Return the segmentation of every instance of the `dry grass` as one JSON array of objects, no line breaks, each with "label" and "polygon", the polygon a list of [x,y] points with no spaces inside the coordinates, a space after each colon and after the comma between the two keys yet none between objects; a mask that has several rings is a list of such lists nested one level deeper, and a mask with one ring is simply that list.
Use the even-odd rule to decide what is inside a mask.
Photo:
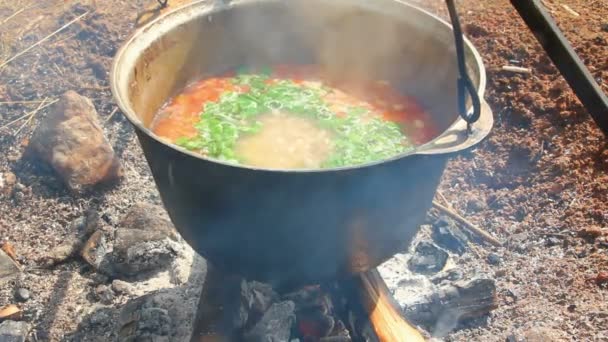
[{"label": "dry grass", "polygon": [[[13,48],[19,37],[15,31],[16,30],[9,29],[16,24],[15,23],[19,22],[22,17],[27,16],[29,11],[35,3],[30,0],[0,0],[0,60],[2,61],[7,59],[12,54]],[[2,15],[2,13],[11,13],[7,15]]]},{"label": "dry grass", "polygon": [[41,39],[32,45],[22,50],[18,53],[9,58],[0,64],[0,70],[11,62],[18,58],[49,39],[65,29],[74,23],[80,20],[90,13],[88,11],[75,18],[50,34]]},{"label": "dry grass", "polygon": [[0,0],[0,64],[4,63],[16,53],[21,50],[27,48],[27,46],[20,46],[20,40],[28,34],[34,34],[40,36],[46,35],[56,30],[59,25],[57,20],[60,16],[71,8],[75,3],[86,4],[90,4],[95,3],[91,0],[76,1],[56,0]]},{"label": "dry grass", "polygon": [[20,127],[13,135],[15,135],[21,131],[24,127],[31,123],[34,117],[39,111],[48,107],[59,101],[57,99],[53,100],[47,103],[48,99],[49,98],[45,98],[45,99],[41,101],[35,110],[28,112],[14,120],[0,127],[0,131],[1,130],[5,129],[23,120],[26,120]]}]

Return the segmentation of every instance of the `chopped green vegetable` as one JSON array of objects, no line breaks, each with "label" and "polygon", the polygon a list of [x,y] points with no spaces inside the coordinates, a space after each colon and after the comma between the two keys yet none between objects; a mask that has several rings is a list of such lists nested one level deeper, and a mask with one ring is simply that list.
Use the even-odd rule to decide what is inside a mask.
[{"label": "chopped green vegetable", "polygon": [[240,69],[232,82],[237,85],[246,85],[250,89],[246,92],[228,92],[223,94],[218,102],[206,104],[195,127],[199,133],[195,138],[179,138],[175,143],[187,149],[197,151],[221,160],[238,163],[239,159],[235,152],[235,146],[239,138],[245,134],[254,134],[262,128],[260,123],[256,119],[259,115],[277,110],[312,119],[320,127],[333,133],[334,149],[332,155],[323,163],[323,167],[339,167],[360,164],[388,158],[407,151],[412,148],[397,123],[383,120],[373,115],[365,108],[351,107],[344,116],[339,116],[332,112],[322,96],[332,90],[325,87],[316,88],[298,84],[289,80],[273,80],[269,82],[269,74],[249,74]]}]

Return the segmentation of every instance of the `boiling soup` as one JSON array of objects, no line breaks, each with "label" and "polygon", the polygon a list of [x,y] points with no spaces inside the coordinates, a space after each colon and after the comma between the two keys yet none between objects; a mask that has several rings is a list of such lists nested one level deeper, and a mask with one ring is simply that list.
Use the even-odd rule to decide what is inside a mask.
[{"label": "boiling soup", "polygon": [[431,125],[428,114],[411,98],[400,94],[385,80],[356,86],[326,82],[313,67],[299,66],[276,66],[271,70],[255,71],[240,70],[234,74],[204,79],[187,87],[183,92],[172,99],[159,111],[152,125],[153,132],[175,144],[202,155],[233,163],[266,168],[293,169],[312,169],[351,166],[386,159],[411,150],[414,146],[429,141],[436,133]]}]

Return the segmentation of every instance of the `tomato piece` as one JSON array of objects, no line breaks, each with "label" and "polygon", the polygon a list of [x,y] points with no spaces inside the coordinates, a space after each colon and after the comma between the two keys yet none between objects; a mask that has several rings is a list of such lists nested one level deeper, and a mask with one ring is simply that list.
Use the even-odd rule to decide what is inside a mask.
[{"label": "tomato piece", "polygon": [[193,137],[197,135],[197,132],[193,125],[197,122],[191,118],[181,117],[174,115],[170,116],[159,120],[155,125],[154,132],[158,135],[169,139],[170,140],[174,140],[184,136],[187,137]]}]

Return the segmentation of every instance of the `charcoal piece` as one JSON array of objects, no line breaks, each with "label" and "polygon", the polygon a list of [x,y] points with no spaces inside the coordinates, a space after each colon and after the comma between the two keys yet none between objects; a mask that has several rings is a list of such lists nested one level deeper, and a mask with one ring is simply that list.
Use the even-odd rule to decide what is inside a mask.
[{"label": "charcoal piece", "polygon": [[[249,284],[243,279],[237,276],[226,276],[217,284],[209,285],[210,295],[215,297],[213,302],[220,310],[218,316],[219,322],[217,323],[221,331],[227,332],[233,330],[239,330],[245,327],[249,319],[249,314],[251,305],[249,292],[250,292]],[[240,296],[235,295],[240,291]]]},{"label": "charcoal piece", "polygon": [[293,300],[299,311],[304,310],[317,310],[325,314],[332,313],[334,309],[332,301],[325,292],[324,293],[320,286],[306,286],[294,292],[284,295],[285,300]]},{"label": "charcoal piece", "polygon": [[[63,238],[61,243],[50,250],[40,259],[40,263],[47,267],[51,267],[65,261],[79,252],[82,248],[88,238],[100,228],[100,218],[98,212],[92,209],[88,209],[86,215],[77,218],[70,223],[68,228],[69,234]],[[94,257],[90,255],[87,257],[91,258]]]},{"label": "charcoal piece", "polygon": [[121,315],[121,327],[119,330],[119,341],[131,341],[135,340],[150,341],[168,341],[172,329],[173,321],[168,311],[162,308],[156,307],[150,307],[131,305],[127,304]]},{"label": "charcoal piece", "polygon": [[408,319],[414,323],[433,329],[439,326],[450,326],[455,327],[458,322],[467,319],[475,318],[484,316],[497,307],[496,290],[495,280],[487,278],[476,278],[469,281],[459,281],[439,287],[433,294],[422,298],[412,299],[412,303],[404,303],[403,312]]},{"label": "charcoal piece", "polygon": [[414,254],[408,262],[409,269],[414,272],[424,274],[433,274],[442,270],[446,263],[449,255],[446,252],[430,242],[422,241],[416,246]]},{"label": "charcoal piece", "polygon": [[285,299],[293,301],[298,308],[302,308],[307,307],[314,306],[318,305],[320,296],[322,296],[321,289],[319,286],[305,286],[293,292],[288,293],[283,296]]},{"label": "charcoal piece", "polygon": [[342,321],[343,320],[338,319],[335,321],[335,325],[333,330],[330,337],[346,337],[350,339],[350,333]]},{"label": "charcoal piece", "polygon": [[453,268],[448,270],[440,272],[431,278],[431,282],[435,284],[440,284],[444,282],[450,282],[457,281],[463,279],[464,275],[462,270],[457,268]]},{"label": "charcoal piece", "polygon": [[171,330],[172,320],[167,310],[160,308],[145,308],[140,311],[140,318],[137,322],[137,328],[140,333],[140,337],[146,338],[148,336],[168,336]]},{"label": "charcoal piece", "polygon": [[329,336],[333,330],[335,325],[335,320],[330,316],[318,310],[308,309],[309,310],[300,311],[296,314],[297,324],[300,334],[306,337],[313,337],[317,339],[323,337]]},{"label": "charcoal piece", "polygon": [[271,306],[273,304],[279,300],[278,294],[274,291],[270,285],[255,281],[247,283],[247,293],[242,292],[242,296],[246,296],[246,300],[249,307],[249,321],[257,322],[263,315]]},{"label": "charcoal piece", "polygon": [[[251,305],[251,298],[249,294],[250,290],[249,285],[244,279],[241,279],[240,283],[240,291],[241,295],[238,301],[230,300],[230,290],[225,289],[224,296],[227,300],[226,303],[228,308],[231,306],[235,308],[233,312],[231,321],[233,326],[237,329],[243,328],[247,322],[249,318],[249,313]],[[225,310],[225,312],[229,312],[231,310]]]},{"label": "charcoal piece", "polygon": [[338,336],[334,336],[324,337],[319,339],[319,342],[350,342],[352,341],[351,337],[347,335],[345,336],[340,335]]},{"label": "charcoal piece", "polygon": [[[255,281],[248,282],[243,279],[240,280],[240,283],[234,283],[239,279],[231,277],[233,281],[227,285],[223,286],[221,290],[221,296],[226,297],[226,301],[223,305],[225,308],[224,312],[232,312],[232,318],[230,318],[230,325],[236,329],[249,328],[256,324],[260,320],[264,314],[279,298],[278,294],[274,291],[270,285]],[[230,299],[236,297],[230,295],[231,291],[236,292],[235,286],[240,286],[240,296],[238,300]]]},{"label": "charcoal piece", "polygon": [[204,284],[200,298],[194,325],[195,329],[192,336],[205,336],[208,340],[223,341],[228,341],[239,340],[237,336],[240,336],[245,325],[248,319],[248,310],[250,305],[248,301],[248,297],[249,288],[247,283],[242,277],[238,276],[225,274],[208,263]]},{"label": "charcoal piece", "polygon": [[107,254],[108,256],[108,247],[106,242],[106,238],[104,233],[100,230],[94,232],[84,244],[81,249],[80,253],[83,259],[97,270],[98,270],[104,273],[111,273],[112,266],[108,261]]},{"label": "charcoal piece", "polygon": [[513,334],[511,334],[507,336],[506,341],[507,342],[520,342],[520,340]]},{"label": "charcoal piece", "polygon": [[468,238],[464,232],[462,232],[452,220],[446,217],[442,217],[433,223],[432,228],[432,237],[436,244],[443,248],[444,248],[456,253],[461,254],[465,252],[468,244]]},{"label": "charcoal piece", "polygon": [[112,289],[110,286],[104,285],[103,284],[98,286],[97,287],[94,292],[95,293],[95,297],[102,303],[107,305],[111,304],[114,298],[114,294]]},{"label": "charcoal piece", "polygon": [[546,238],[545,243],[546,246],[549,247],[557,246],[562,244],[562,240],[559,238],[554,236],[550,236]]},{"label": "charcoal piece", "polygon": [[502,258],[496,253],[489,253],[487,257],[487,260],[489,264],[494,265],[498,265],[502,262]]},{"label": "charcoal piece", "polygon": [[256,325],[244,335],[246,342],[272,342],[289,341],[293,324],[295,321],[295,305],[293,301],[286,301],[273,304]]}]

